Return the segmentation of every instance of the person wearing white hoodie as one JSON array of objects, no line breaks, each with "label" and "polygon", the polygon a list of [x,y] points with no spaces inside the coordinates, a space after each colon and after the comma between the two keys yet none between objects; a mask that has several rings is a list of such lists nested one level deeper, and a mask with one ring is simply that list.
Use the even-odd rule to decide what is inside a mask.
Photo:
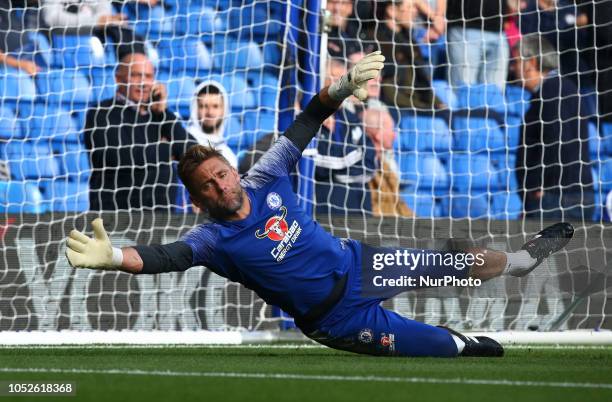
[{"label": "person wearing white hoodie", "polygon": [[197,86],[191,105],[190,112],[190,122],[187,131],[202,145],[211,146],[220,151],[232,167],[237,167],[238,162],[236,154],[233,151],[227,144],[224,138],[224,133],[226,126],[226,120],[229,119],[229,102],[228,95],[224,87],[219,82],[212,80],[207,80]]}]

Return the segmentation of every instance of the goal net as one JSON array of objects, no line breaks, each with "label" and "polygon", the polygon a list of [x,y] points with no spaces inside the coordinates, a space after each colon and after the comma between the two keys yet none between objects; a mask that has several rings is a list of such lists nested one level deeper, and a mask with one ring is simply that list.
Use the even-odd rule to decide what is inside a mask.
[{"label": "goal net", "polygon": [[[439,288],[407,292],[385,302],[385,306],[420,321],[470,331],[611,330],[608,295],[612,234],[606,202],[612,210],[612,92],[607,84],[612,73],[612,47],[606,33],[605,6],[560,1],[499,2],[499,7],[474,8],[475,1],[399,1],[329,0],[325,2],[237,0],[168,1],[93,7],[88,5],[27,7],[9,1],[1,2],[0,48],[5,56],[0,73],[0,279],[0,343],[181,343],[233,343],[279,339],[294,333],[292,318],[245,288],[198,266],[182,273],[142,276],[70,268],[65,257],[65,238],[72,228],[88,231],[92,219],[102,216],[114,247],[172,242],[207,218],[192,206],[184,186],[177,180],[176,161],[182,151],[175,138],[191,136],[200,143],[216,145],[242,173],[257,160],[321,86],[336,79],[364,54],[380,48],[387,59],[381,80],[368,87],[369,98],[365,105],[349,99],[306,151],[292,177],[302,205],[332,234],[382,246],[428,248],[451,244],[480,245],[503,251],[517,250],[532,235],[553,221],[570,220],[577,232],[569,246],[525,278],[498,277],[477,288]],[[146,105],[160,100],[152,81],[165,85],[168,113],[158,113]],[[536,77],[564,83],[554,88],[542,81],[526,89],[526,75],[537,71]],[[143,53],[147,61],[136,66],[130,52]],[[127,337],[124,331],[142,331]]]}]

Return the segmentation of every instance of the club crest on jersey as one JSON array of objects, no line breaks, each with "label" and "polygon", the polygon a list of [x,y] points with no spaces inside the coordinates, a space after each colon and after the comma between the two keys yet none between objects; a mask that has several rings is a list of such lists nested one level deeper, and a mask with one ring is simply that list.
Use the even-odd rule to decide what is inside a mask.
[{"label": "club crest on jersey", "polygon": [[373,340],[373,334],[372,330],[368,328],[365,328],[360,331],[358,335],[358,340],[362,343],[366,343],[364,344],[371,343]]},{"label": "club crest on jersey", "polygon": [[[288,225],[285,219],[287,214],[287,210],[285,206],[280,207],[281,212],[281,216],[274,216],[268,219],[265,225],[263,232],[260,232],[260,228],[255,232],[255,236],[259,239],[269,238],[270,240],[277,241],[281,241],[285,236],[288,230]],[[270,204],[268,201],[268,205]]]},{"label": "club crest on jersey", "polygon": [[267,195],[266,200],[268,207],[272,209],[278,209],[282,204],[282,199],[279,194],[275,192],[272,192]]}]

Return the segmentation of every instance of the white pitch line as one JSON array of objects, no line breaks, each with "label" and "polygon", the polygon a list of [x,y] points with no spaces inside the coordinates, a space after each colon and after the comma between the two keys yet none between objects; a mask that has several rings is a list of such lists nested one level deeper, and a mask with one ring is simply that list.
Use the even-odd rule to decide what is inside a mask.
[{"label": "white pitch line", "polygon": [[601,350],[612,349],[612,345],[537,345],[515,344],[509,345],[502,345],[506,349],[529,349],[564,350]]},{"label": "white pitch line", "polygon": [[612,389],[612,383],[586,383],[564,382],[528,381],[476,379],[457,378],[451,379],[416,377],[353,376],[331,375],[312,375],[277,373],[250,373],[228,372],[191,372],[169,371],[124,370],[112,369],[106,370],[46,368],[20,368],[0,367],[0,372],[9,373],[45,373],[68,374],[92,374],[115,375],[151,376],[184,377],[229,378],[252,379],[293,380],[322,381],[368,382],[396,383],[417,383],[440,384],[475,385],[487,385],[528,387],[573,388]]},{"label": "white pitch line", "polygon": [[[173,349],[177,348],[194,349],[330,349],[320,344],[308,343],[302,344],[246,344],[238,345],[216,344],[149,344],[145,345],[139,344],[107,344],[73,345],[69,344],[61,345],[0,345],[0,350],[5,349],[91,349]],[[555,350],[611,350],[612,346],[608,345],[535,345],[515,344],[513,345],[504,345],[504,349],[532,349]]]},{"label": "white pitch line", "polygon": [[192,349],[327,349],[332,350],[325,346],[318,344],[281,344],[277,345],[263,344],[245,344],[241,345],[213,344],[149,344],[145,345],[139,344],[102,344],[80,345],[73,345],[67,344],[65,345],[0,345],[0,349],[78,349],[175,349],[179,348]]}]

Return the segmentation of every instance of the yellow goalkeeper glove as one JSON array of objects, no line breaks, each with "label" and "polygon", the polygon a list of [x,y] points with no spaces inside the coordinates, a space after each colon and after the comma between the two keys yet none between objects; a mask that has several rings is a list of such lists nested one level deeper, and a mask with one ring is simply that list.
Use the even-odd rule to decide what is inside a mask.
[{"label": "yellow goalkeeper glove", "polygon": [[380,51],[376,51],[367,55],[353,66],[349,72],[341,77],[338,81],[330,85],[328,92],[331,98],[337,101],[342,101],[352,94],[360,100],[365,101],[368,96],[366,88],[367,81],[376,78],[384,66],[385,58]]},{"label": "yellow goalkeeper glove", "polygon": [[84,268],[114,270],[118,269],[122,266],[123,256],[121,249],[113,247],[104,228],[102,219],[96,218],[91,224],[94,234],[92,239],[81,232],[76,230],[71,231],[67,240],[66,256],[71,266]]}]

